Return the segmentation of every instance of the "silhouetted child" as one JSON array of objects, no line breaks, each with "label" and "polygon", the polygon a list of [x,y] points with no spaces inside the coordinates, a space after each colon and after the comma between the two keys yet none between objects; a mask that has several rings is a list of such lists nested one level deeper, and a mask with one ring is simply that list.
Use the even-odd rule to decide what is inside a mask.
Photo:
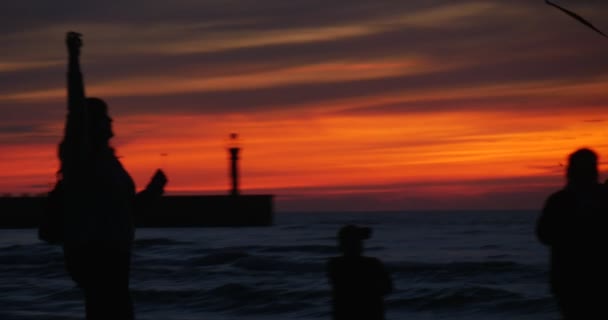
[{"label": "silhouetted child", "polygon": [[344,255],[332,258],[328,261],[327,268],[328,276],[332,289],[333,320],[340,320],[377,320],[384,319],[384,296],[392,291],[392,282],[381,261],[375,258],[362,256],[363,250],[363,240],[371,238],[371,228],[362,228],[352,225],[347,225],[340,229],[338,236],[339,249]]},{"label": "silhouetted child", "polygon": [[598,158],[595,152],[589,149],[580,149],[570,155],[566,174],[567,182],[565,187],[548,198],[537,224],[537,235],[540,241],[551,248],[551,259],[550,282],[552,290],[564,319],[608,319],[608,313],[605,304],[606,298],[608,297],[606,275],[608,268],[606,261],[606,233],[608,213],[608,187],[598,183]]}]

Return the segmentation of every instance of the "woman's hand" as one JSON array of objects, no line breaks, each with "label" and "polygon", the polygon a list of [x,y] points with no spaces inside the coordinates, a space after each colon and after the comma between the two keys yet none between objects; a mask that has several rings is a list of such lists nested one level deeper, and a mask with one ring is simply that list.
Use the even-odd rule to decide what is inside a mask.
[{"label": "woman's hand", "polygon": [[154,186],[155,188],[164,189],[165,186],[168,180],[166,175],[165,174],[161,169],[157,169],[157,170],[153,176],[149,184],[150,185]]},{"label": "woman's hand", "polygon": [[66,43],[68,50],[69,54],[72,56],[79,56],[81,47],[82,47],[82,40],[81,38],[82,34],[75,32],[71,31],[67,33],[66,38]]},{"label": "woman's hand", "polygon": [[161,196],[164,192],[164,188],[168,180],[165,174],[161,169],[157,169],[157,170],[146,187],[142,193],[152,197],[157,197]]}]

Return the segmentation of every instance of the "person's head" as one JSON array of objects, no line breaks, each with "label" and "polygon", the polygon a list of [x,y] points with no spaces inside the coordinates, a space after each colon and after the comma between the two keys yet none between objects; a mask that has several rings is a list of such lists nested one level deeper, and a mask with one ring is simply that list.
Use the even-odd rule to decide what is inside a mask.
[{"label": "person's head", "polygon": [[567,182],[569,186],[579,186],[590,185],[598,183],[599,174],[598,169],[598,155],[592,150],[587,148],[583,148],[571,153],[568,160],[567,173]]},{"label": "person's head", "polygon": [[366,227],[358,227],[354,225],[346,225],[339,230],[338,234],[338,238],[339,248],[342,253],[347,256],[360,256],[363,251],[363,240],[371,238],[371,229]]},{"label": "person's head", "polygon": [[105,102],[98,98],[87,98],[86,101],[87,113],[88,121],[87,125],[88,125],[87,129],[93,143],[107,145],[109,141],[113,136],[112,125],[112,119],[108,114],[108,108]]}]

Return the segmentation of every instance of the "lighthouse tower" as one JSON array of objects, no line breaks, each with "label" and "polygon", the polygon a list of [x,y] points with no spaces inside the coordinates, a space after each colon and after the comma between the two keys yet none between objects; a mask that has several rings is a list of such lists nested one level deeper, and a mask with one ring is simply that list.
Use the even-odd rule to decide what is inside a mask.
[{"label": "lighthouse tower", "polygon": [[235,196],[239,196],[239,180],[238,163],[240,148],[238,138],[238,133],[231,133],[229,138],[228,147],[229,154],[230,160],[230,180],[231,182],[230,195]]}]

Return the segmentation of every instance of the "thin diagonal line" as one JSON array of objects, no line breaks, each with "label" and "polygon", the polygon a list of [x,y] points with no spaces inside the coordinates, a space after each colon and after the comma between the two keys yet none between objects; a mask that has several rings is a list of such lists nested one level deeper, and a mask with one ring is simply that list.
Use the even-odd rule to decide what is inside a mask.
[{"label": "thin diagonal line", "polygon": [[608,38],[608,35],[605,34],[600,30],[588,21],[583,18],[577,14],[554,3],[548,0],[546,0],[546,4],[553,6],[563,12],[577,20],[607,38]]}]

